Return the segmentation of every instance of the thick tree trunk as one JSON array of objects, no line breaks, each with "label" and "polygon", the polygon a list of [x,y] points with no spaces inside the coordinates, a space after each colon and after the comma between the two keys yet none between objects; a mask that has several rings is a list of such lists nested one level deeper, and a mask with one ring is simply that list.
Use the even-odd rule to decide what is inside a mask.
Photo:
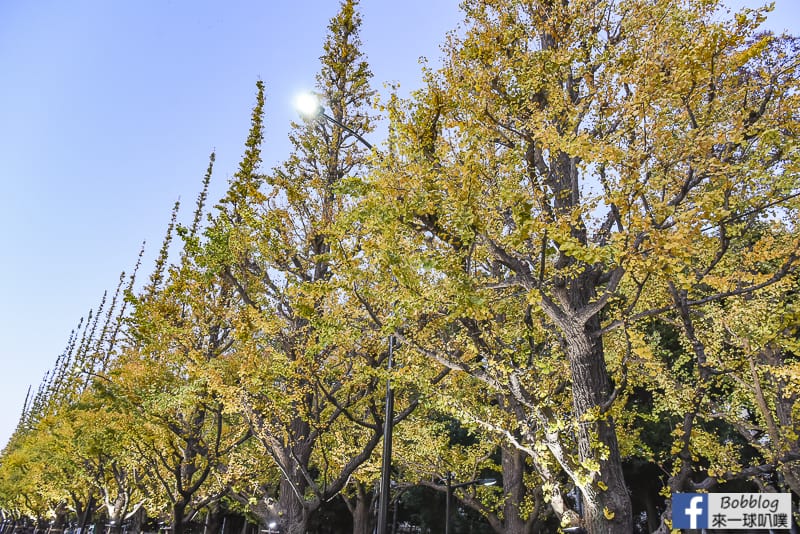
[{"label": "thick tree trunk", "polygon": [[48,530],[48,534],[62,534],[66,525],[66,516],[68,511],[66,505],[62,503],[62,504],[58,506],[54,513],[55,513],[55,517],[50,523]]},{"label": "thick tree trunk", "polygon": [[372,534],[374,527],[370,508],[366,506],[358,506],[353,516],[353,534]]},{"label": "thick tree trunk", "polygon": [[[281,512],[279,508],[279,503],[270,496],[265,495],[268,490],[265,486],[260,489],[265,493],[255,502],[252,502],[249,496],[231,492],[230,496],[241,504],[246,505],[251,514],[257,518],[261,527],[268,528],[270,524],[274,523],[278,524],[280,522]],[[220,528],[224,530],[225,525],[223,517],[223,523]],[[227,526],[230,530],[230,525]]]},{"label": "thick tree trunk", "polygon": [[80,507],[78,501],[74,502],[76,511],[78,523],[78,528],[79,534],[84,534],[87,530],[88,525],[91,519],[92,511],[95,505],[95,501],[94,494],[90,494],[88,501],[84,507]]},{"label": "thick tree trunk", "polygon": [[139,505],[135,512],[130,517],[127,532],[131,534],[141,534],[143,530],[143,525],[146,519],[145,510],[143,506]]},{"label": "thick tree trunk", "polygon": [[[605,363],[599,316],[600,308],[592,312],[591,307],[596,301],[600,274],[592,265],[582,264],[566,252],[559,252],[555,265],[557,274],[554,279],[552,289],[558,305],[548,304],[546,311],[561,331],[563,348],[569,361],[572,384],[573,412],[578,424],[577,438],[578,458],[583,465],[599,466],[599,471],[587,484],[582,476],[572,477],[582,491],[584,504],[583,525],[590,534],[629,534],[633,529],[631,501],[624,480],[622,465],[613,419],[607,414],[595,414],[609,400],[614,389]],[[549,171],[546,181],[553,194],[552,210],[567,222],[576,208],[582,209],[579,168],[580,159],[561,150],[550,156]],[[583,222],[570,220],[570,236],[583,246],[588,244],[587,230]],[[536,177],[538,147],[533,143],[530,148],[530,172]],[[555,46],[555,40],[547,33],[542,33],[543,49]],[[538,163],[544,164],[543,158]]]},{"label": "thick tree trunk", "polygon": [[113,502],[106,501],[106,509],[110,526],[110,530],[109,534],[120,534],[122,531],[122,525],[125,520],[125,516],[128,511],[129,497],[124,491],[119,491]]},{"label": "thick tree trunk", "polygon": [[578,454],[580,461],[599,465],[600,471],[590,483],[581,485],[584,507],[583,523],[589,534],[627,534],[633,531],[631,501],[625,484],[620,453],[613,418],[607,415],[596,418],[590,415],[610,398],[613,389],[605,362],[601,337],[591,335],[599,330],[599,319],[595,316],[584,325],[578,326],[565,333],[566,345],[572,378],[573,407],[578,424]]},{"label": "thick tree trunk", "polygon": [[362,484],[358,484],[357,492],[354,501],[355,499],[351,512],[353,519],[353,534],[372,534],[374,530],[374,509],[373,511],[374,495],[373,491],[366,491]]},{"label": "thick tree trunk", "polygon": [[281,515],[280,520],[281,532],[288,534],[306,534],[309,517],[309,512],[294,490],[298,490],[301,496],[306,486],[301,480],[296,480],[294,486],[283,477],[280,483],[278,505]]},{"label": "thick tree trunk", "polygon": [[283,474],[279,485],[278,504],[280,532],[288,534],[306,534],[307,527],[312,513],[320,506],[319,498],[306,499],[306,492],[309,488],[309,482],[306,477],[314,444],[314,440],[309,438],[311,432],[309,424],[299,417],[291,423],[291,438],[294,443],[289,449],[278,450],[278,456],[283,458]]},{"label": "thick tree trunk", "polygon": [[185,519],[186,503],[181,501],[177,501],[173,506],[172,534],[184,534],[185,528]]},{"label": "thick tree trunk", "polygon": [[657,511],[655,500],[652,494],[649,491],[645,497],[645,501],[647,518],[648,532],[653,532],[657,530],[659,526],[660,517]]},{"label": "thick tree trunk", "polygon": [[531,523],[520,516],[520,505],[526,497],[527,489],[524,483],[525,465],[525,457],[523,452],[515,448],[503,446],[501,450],[501,457],[503,480],[503,488],[506,498],[503,509],[503,529],[497,534],[529,534]]},{"label": "thick tree trunk", "polygon": [[210,506],[206,515],[203,534],[217,534],[220,532],[222,523],[223,516],[219,502],[217,501]]}]

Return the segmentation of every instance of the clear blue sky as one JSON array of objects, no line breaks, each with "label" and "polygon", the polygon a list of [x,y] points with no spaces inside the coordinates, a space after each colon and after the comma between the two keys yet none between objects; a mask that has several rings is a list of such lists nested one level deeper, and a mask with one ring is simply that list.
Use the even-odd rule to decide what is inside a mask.
[{"label": "clear blue sky", "polygon": [[[149,242],[142,276],[148,275],[168,222],[171,206],[179,196],[190,211],[212,150],[216,149],[217,161],[210,199],[219,199],[242,153],[258,78],[267,86],[265,164],[268,168],[286,158],[288,125],[296,116],[289,103],[295,92],[312,87],[328,21],[339,7],[335,0],[227,0],[139,0],[135,1],[79,0],[0,0],[0,226],[4,233],[0,271],[0,448],[14,430],[28,385],[36,387],[64,347],[71,329],[100,300],[103,290],[113,290],[120,272],[132,268],[142,241]],[[456,0],[362,0],[364,50],[375,74],[374,87],[381,90],[384,82],[399,81],[407,91],[420,85],[418,58],[425,55],[436,65],[443,36],[461,20]],[[796,0],[779,0],[768,27],[799,33],[800,15]],[[755,5],[754,1],[731,0],[730,5]]]},{"label": "clear blue sky", "polygon": [[[216,148],[217,160],[210,199],[219,199],[243,152],[258,78],[264,80],[267,90],[265,164],[268,168],[287,157],[289,122],[298,118],[290,103],[296,91],[313,88],[328,22],[338,9],[338,1],[246,0],[150,0],[124,1],[90,0],[0,0],[0,226],[4,233],[0,267],[0,448],[6,443],[16,425],[29,383],[36,387],[64,347],[71,329],[90,308],[96,307],[105,289],[113,290],[121,270],[131,270],[143,240],[149,243],[142,275],[147,276],[166,229],[172,204],[179,197],[191,212],[211,151]],[[398,81],[407,89],[419,86],[419,56],[437,59],[445,33],[461,20],[456,0],[405,0],[401,2],[363,0],[362,46],[373,68],[375,89],[383,90],[383,82]]]}]

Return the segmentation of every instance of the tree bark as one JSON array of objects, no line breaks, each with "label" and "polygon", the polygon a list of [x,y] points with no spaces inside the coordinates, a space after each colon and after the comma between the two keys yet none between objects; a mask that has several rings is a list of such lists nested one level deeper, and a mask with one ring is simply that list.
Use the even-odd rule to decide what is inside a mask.
[{"label": "tree bark", "polygon": [[206,515],[204,529],[204,534],[218,534],[221,528],[223,515],[219,501],[217,501],[208,507],[208,511]]},{"label": "tree bark", "polygon": [[290,482],[285,478],[280,479],[279,492],[278,507],[280,511],[280,518],[281,532],[288,534],[306,534],[310,514],[306,507],[295,492],[300,491],[301,499],[307,484],[299,477],[295,477],[295,480]]},{"label": "tree bark", "polygon": [[129,533],[138,534],[142,534],[142,527],[146,519],[146,516],[144,507],[140,505],[133,514],[129,515],[129,522],[130,520],[128,531]]},{"label": "tree bark", "polygon": [[[563,347],[569,361],[574,415],[577,423],[577,437],[578,459],[582,465],[595,465],[599,470],[586,482],[583,476],[572,475],[575,483],[581,490],[583,502],[583,525],[590,534],[630,533],[633,529],[632,506],[625,482],[617,437],[613,419],[608,413],[602,413],[613,394],[613,385],[606,366],[599,314],[599,310],[590,315],[587,311],[596,297],[597,273],[585,266],[578,276],[557,280],[554,288],[561,310],[550,309],[550,316],[561,329]],[[586,242],[585,229],[579,225],[573,228],[573,236],[582,242]],[[560,268],[568,268],[575,260],[562,254],[558,262]],[[568,176],[572,169],[564,168],[562,172]],[[562,185],[561,194],[569,190]]]},{"label": "tree bark", "polygon": [[79,506],[79,501],[74,500],[75,507],[78,523],[78,530],[80,534],[84,534],[86,531],[92,515],[92,511],[95,505],[95,500],[94,493],[91,493],[85,506],[83,507]]},{"label": "tree bark", "polygon": [[180,500],[173,505],[172,534],[184,534],[185,526],[185,517],[186,503]]},{"label": "tree bark", "polygon": [[374,524],[375,514],[374,506],[376,501],[376,494],[373,489],[360,482],[355,482],[356,491],[354,497],[351,499],[344,495],[342,496],[353,519],[353,534],[372,534],[376,525]]},{"label": "tree bark", "polygon": [[[555,264],[555,273],[551,288],[556,302],[544,299],[545,311],[560,331],[562,347],[569,361],[574,415],[578,425],[577,437],[578,459],[582,465],[590,464],[600,468],[589,482],[572,472],[573,479],[582,491],[584,506],[583,525],[590,534],[628,534],[633,531],[632,504],[625,483],[614,422],[610,415],[598,413],[611,398],[613,387],[606,365],[601,331],[600,314],[602,307],[596,306],[597,292],[601,287],[599,267],[581,263],[568,253],[560,251]],[[575,208],[582,209],[579,168],[580,159],[559,150],[550,157],[549,172],[545,179],[552,193],[552,204],[544,211],[550,211],[566,221]],[[570,237],[582,245],[588,245],[589,241],[585,223],[581,219],[570,222]],[[538,172],[536,155],[541,149],[533,142],[530,148],[529,171],[535,177]],[[546,31],[542,35],[544,48],[549,48],[555,43]],[[612,273],[602,273],[613,279]]]},{"label": "tree bark", "polygon": [[518,449],[504,445],[501,449],[501,458],[503,481],[503,488],[506,498],[503,507],[503,519],[502,530],[494,530],[499,534],[529,534],[535,518],[526,520],[520,516],[520,505],[524,500],[528,491],[524,483],[525,467],[525,454]]},{"label": "tree bark", "polygon": [[54,512],[55,516],[53,520],[50,523],[48,530],[48,534],[55,533],[63,533],[66,522],[67,511],[66,505],[63,503],[61,503]]},{"label": "tree bark", "polygon": [[607,415],[595,419],[590,415],[608,400],[613,390],[605,362],[601,337],[591,335],[599,330],[599,319],[593,316],[585,326],[576,327],[565,333],[567,353],[572,377],[573,407],[578,424],[578,456],[581,462],[597,463],[599,471],[591,482],[581,485],[584,508],[583,523],[589,534],[627,534],[633,531],[631,501],[625,484],[620,453],[613,418]]},{"label": "tree bark", "polygon": [[353,534],[371,534],[374,530],[372,510],[370,505],[371,503],[360,498],[357,498],[355,510],[353,512]]}]

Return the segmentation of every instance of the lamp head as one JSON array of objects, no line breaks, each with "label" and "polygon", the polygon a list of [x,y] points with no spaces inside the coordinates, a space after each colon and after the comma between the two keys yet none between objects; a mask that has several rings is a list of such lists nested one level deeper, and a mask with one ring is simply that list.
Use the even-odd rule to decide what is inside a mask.
[{"label": "lamp head", "polygon": [[295,108],[304,119],[314,119],[322,115],[323,109],[318,97],[314,94],[309,92],[301,93],[296,96],[293,103]]},{"label": "lamp head", "polygon": [[476,481],[477,485],[484,486],[492,486],[496,484],[497,480],[493,478],[487,478],[485,479],[479,479]]}]

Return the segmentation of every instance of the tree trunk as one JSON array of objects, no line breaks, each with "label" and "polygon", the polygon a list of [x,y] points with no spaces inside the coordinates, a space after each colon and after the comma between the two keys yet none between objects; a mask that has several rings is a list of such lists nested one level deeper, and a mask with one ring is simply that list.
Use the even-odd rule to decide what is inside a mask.
[{"label": "tree trunk", "polygon": [[186,503],[182,501],[177,501],[173,506],[172,534],[184,534],[185,526],[185,517]]},{"label": "tree trunk", "polygon": [[93,493],[90,493],[85,505],[77,498],[73,498],[73,503],[74,509],[77,519],[77,532],[80,534],[85,534],[90,520],[91,520],[92,511],[95,505],[95,498]]},{"label": "tree trunk", "polygon": [[[800,435],[800,423],[794,415],[796,409],[797,395],[790,391],[789,384],[784,378],[777,381],[777,394],[774,398],[778,423],[783,430],[790,429],[792,435]],[[793,462],[780,463],[778,471],[782,475],[784,483],[789,490],[800,496],[800,461],[791,461]],[[765,353],[768,365],[783,366],[787,355],[782,351],[767,349]],[[775,440],[789,449],[797,450],[800,444],[797,440],[787,441],[789,440]],[[779,436],[783,432],[776,431]]]},{"label": "tree trunk", "polygon": [[647,518],[648,532],[654,532],[658,529],[660,517],[658,513],[654,497],[649,491],[645,497],[645,501]]},{"label": "tree trunk", "polygon": [[106,510],[109,522],[110,528],[109,534],[120,534],[122,531],[122,525],[126,518],[126,514],[128,510],[129,500],[128,494],[120,489],[112,503],[106,497]]},{"label": "tree trunk", "polygon": [[[600,470],[591,482],[581,485],[584,508],[583,523],[589,534],[627,534],[633,531],[631,502],[625,482],[613,418],[607,416],[584,421],[584,417],[596,410],[608,400],[613,390],[605,363],[601,336],[592,335],[600,330],[599,317],[593,316],[585,325],[576,325],[565,333],[566,347],[572,378],[573,407],[578,424],[578,454],[580,461],[599,465]],[[579,292],[581,304],[589,304],[589,296],[584,288],[572,287],[573,292]],[[585,280],[579,279],[572,284],[579,285]]]},{"label": "tree trunk", "polygon": [[504,445],[501,449],[501,458],[503,481],[503,488],[506,498],[503,507],[503,529],[497,534],[529,534],[531,522],[524,520],[520,515],[520,503],[524,502],[527,491],[524,481],[525,467],[525,457],[523,451]]},{"label": "tree trunk", "polygon": [[[573,257],[561,251],[554,267],[558,273],[554,278],[552,289],[559,306],[549,305],[544,309],[561,331],[562,345],[569,361],[572,384],[573,412],[578,425],[577,436],[578,458],[581,464],[599,466],[599,471],[587,483],[582,475],[572,477],[582,491],[584,505],[583,524],[589,534],[628,534],[633,531],[632,506],[624,480],[622,465],[613,419],[607,414],[592,415],[610,399],[613,388],[604,357],[599,310],[590,313],[589,309],[596,301],[600,272],[590,265],[582,265]],[[553,195],[552,206],[555,213],[566,219],[573,210],[583,207],[580,198],[579,158],[561,151],[551,156],[550,171],[547,181]],[[587,230],[583,221],[571,221],[570,236],[583,246],[588,244]],[[554,44],[553,37],[546,33],[541,37],[548,41],[547,49]],[[538,172],[535,162],[530,160],[531,171],[534,175]],[[538,148],[532,145],[533,155]]]},{"label": "tree trunk", "polygon": [[142,528],[144,523],[146,519],[145,511],[144,507],[140,505],[133,514],[129,516],[129,527],[127,530],[128,533],[135,534],[141,534],[143,530]]},{"label": "tree trunk", "polygon": [[[271,523],[280,523],[280,519],[282,514],[279,507],[280,503],[275,501],[271,496],[266,495],[268,490],[265,486],[260,489],[265,493],[260,496],[256,502],[252,502],[250,498],[242,494],[230,493],[232,498],[243,505],[246,505],[251,513],[257,518],[261,527],[268,528]],[[224,530],[224,515],[221,529]]]},{"label": "tree trunk", "polygon": [[66,516],[68,511],[66,505],[63,503],[61,503],[54,512],[55,516],[51,522],[48,528],[48,534],[62,534],[66,525]]},{"label": "tree trunk", "polygon": [[222,523],[223,516],[219,502],[217,501],[210,506],[206,515],[204,529],[204,534],[217,534],[220,532]]},{"label": "tree trunk", "polygon": [[309,517],[309,512],[295,492],[296,488],[301,494],[305,489],[306,485],[299,480],[295,482],[295,487],[286,479],[282,477],[279,487],[279,494],[278,505],[281,514],[280,518],[281,532],[288,534],[306,534]]},{"label": "tree trunk", "polygon": [[375,494],[372,490],[366,491],[363,484],[357,483],[357,492],[355,498],[355,502],[351,510],[350,509],[353,519],[353,534],[372,534],[374,530],[374,512],[373,508]]}]

